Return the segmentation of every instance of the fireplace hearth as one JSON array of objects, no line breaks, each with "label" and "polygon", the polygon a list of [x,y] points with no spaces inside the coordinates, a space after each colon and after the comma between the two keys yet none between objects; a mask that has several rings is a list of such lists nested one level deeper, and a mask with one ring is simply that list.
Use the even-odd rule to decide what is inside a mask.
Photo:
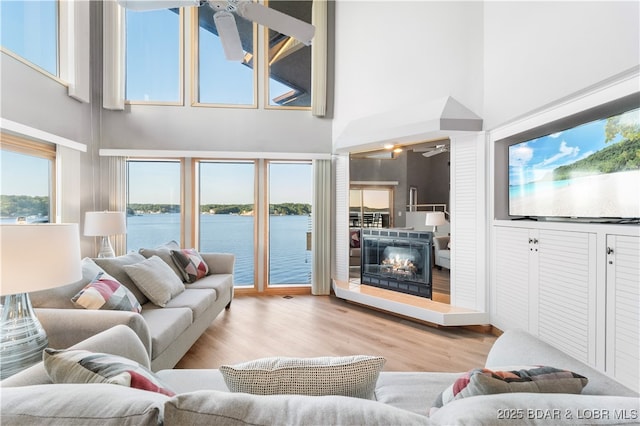
[{"label": "fireplace hearth", "polygon": [[432,242],[432,233],[425,231],[416,231],[385,229],[362,229],[361,242],[362,251],[361,260],[361,284],[369,285],[428,298],[432,298],[431,248]]}]

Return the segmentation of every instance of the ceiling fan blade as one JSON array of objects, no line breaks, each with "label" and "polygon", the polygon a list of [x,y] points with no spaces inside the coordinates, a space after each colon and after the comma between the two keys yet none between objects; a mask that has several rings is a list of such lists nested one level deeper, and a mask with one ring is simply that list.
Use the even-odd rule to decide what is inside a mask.
[{"label": "ceiling fan blade", "polygon": [[244,58],[244,51],[243,51],[240,38],[235,19],[232,13],[224,11],[214,13],[214,20],[227,60],[241,62]]},{"label": "ceiling fan blade", "polygon": [[200,6],[200,0],[117,0],[118,4],[124,8],[131,10],[142,11],[158,10],[163,9],[185,7],[196,6]]},{"label": "ceiling fan blade", "polygon": [[283,13],[260,4],[249,1],[239,2],[237,9],[237,13],[244,18],[250,20],[286,35],[293,37],[306,45],[310,45],[315,32],[315,27],[308,23]]}]

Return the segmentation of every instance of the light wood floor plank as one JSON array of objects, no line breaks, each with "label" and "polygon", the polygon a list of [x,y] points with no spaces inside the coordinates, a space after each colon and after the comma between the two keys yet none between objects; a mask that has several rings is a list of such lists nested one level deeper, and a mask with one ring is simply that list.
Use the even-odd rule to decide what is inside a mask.
[{"label": "light wood floor plank", "polygon": [[387,359],[384,371],[431,371],[460,372],[484,365],[487,354],[496,337],[457,327],[436,328],[352,304],[332,296],[295,295],[289,298],[281,296],[239,296],[234,299],[230,310],[223,312],[212,324],[177,365],[176,368],[217,368],[223,364],[232,364],[263,357],[276,356],[307,357],[361,354],[380,355]]}]

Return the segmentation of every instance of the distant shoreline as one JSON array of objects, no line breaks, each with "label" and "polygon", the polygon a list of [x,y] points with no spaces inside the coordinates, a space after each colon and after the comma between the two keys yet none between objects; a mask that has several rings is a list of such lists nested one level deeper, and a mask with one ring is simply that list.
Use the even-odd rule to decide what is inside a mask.
[{"label": "distant shoreline", "polygon": [[510,215],[517,216],[550,216],[573,217],[640,217],[640,170],[595,175],[571,179],[570,184],[565,186],[549,189],[542,193],[526,195],[510,201]]}]

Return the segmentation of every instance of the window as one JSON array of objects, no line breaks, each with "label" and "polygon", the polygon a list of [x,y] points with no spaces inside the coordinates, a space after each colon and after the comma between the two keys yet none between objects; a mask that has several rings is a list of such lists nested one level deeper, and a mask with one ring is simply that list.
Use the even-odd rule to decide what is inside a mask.
[{"label": "window", "polygon": [[128,160],[127,168],[127,251],[132,250],[136,251],[140,248],[152,248],[173,240],[181,244],[181,201],[182,197],[181,192],[182,184],[181,179],[182,169],[180,161],[152,161]]},{"label": "window", "polygon": [[393,215],[391,215],[393,203],[393,188],[361,188],[352,186],[350,190],[350,227],[367,227],[386,228],[393,227]]},{"label": "window", "polygon": [[2,223],[15,223],[19,220],[34,223],[43,223],[48,222],[55,216],[54,205],[54,175],[56,150],[54,145],[32,142],[8,135],[2,134],[2,148],[0,152],[0,215]]},{"label": "window", "polygon": [[[293,38],[267,28],[266,47],[268,54],[268,71],[269,81],[267,97],[269,106],[276,107],[311,107],[311,46],[307,46]],[[308,0],[282,1],[281,0],[268,2],[269,7],[306,22],[311,23],[312,7],[312,1]]]},{"label": "window", "polygon": [[256,221],[255,186],[256,166],[254,161],[199,161],[198,165],[199,187],[199,247],[202,252],[223,252],[234,253],[236,257],[234,276],[234,285],[241,287],[253,287],[255,283],[255,239]]},{"label": "window", "polygon": [[268,225],[269,248],[268,253],[269,263],[269,286],[300,284],[310,285],[312,272],[311,241],[311,233],[312,229],[311,218],[313,171],[311,162],[283,162],[269,161],[268,167],[269,220]]},{"label": "window", "polygon": [[235,15],[236,22],[245,54],[244,60],[240,63],[226,60],[213,17],[212,8],[200,6],[197,10],[198,21],[196,38],[198,47],[197,76],[197,91],[196,95],[197,103],[239,105],[256,106],[255,95],[255,27],[253,23]]},{"label": "window", "polygon": [[178,9],[164,9],[142,12],[138,11],[126,10],[126,76],[125,99],[135,102],[176,103],[182,103],[182,12]]},{"label": "window", "polygon": [[58,4],[57,0],[42,0],[38,1],[0,1],[0,38],[2,46],[27,61],[35,65],[53,76],[58,76]]}]

